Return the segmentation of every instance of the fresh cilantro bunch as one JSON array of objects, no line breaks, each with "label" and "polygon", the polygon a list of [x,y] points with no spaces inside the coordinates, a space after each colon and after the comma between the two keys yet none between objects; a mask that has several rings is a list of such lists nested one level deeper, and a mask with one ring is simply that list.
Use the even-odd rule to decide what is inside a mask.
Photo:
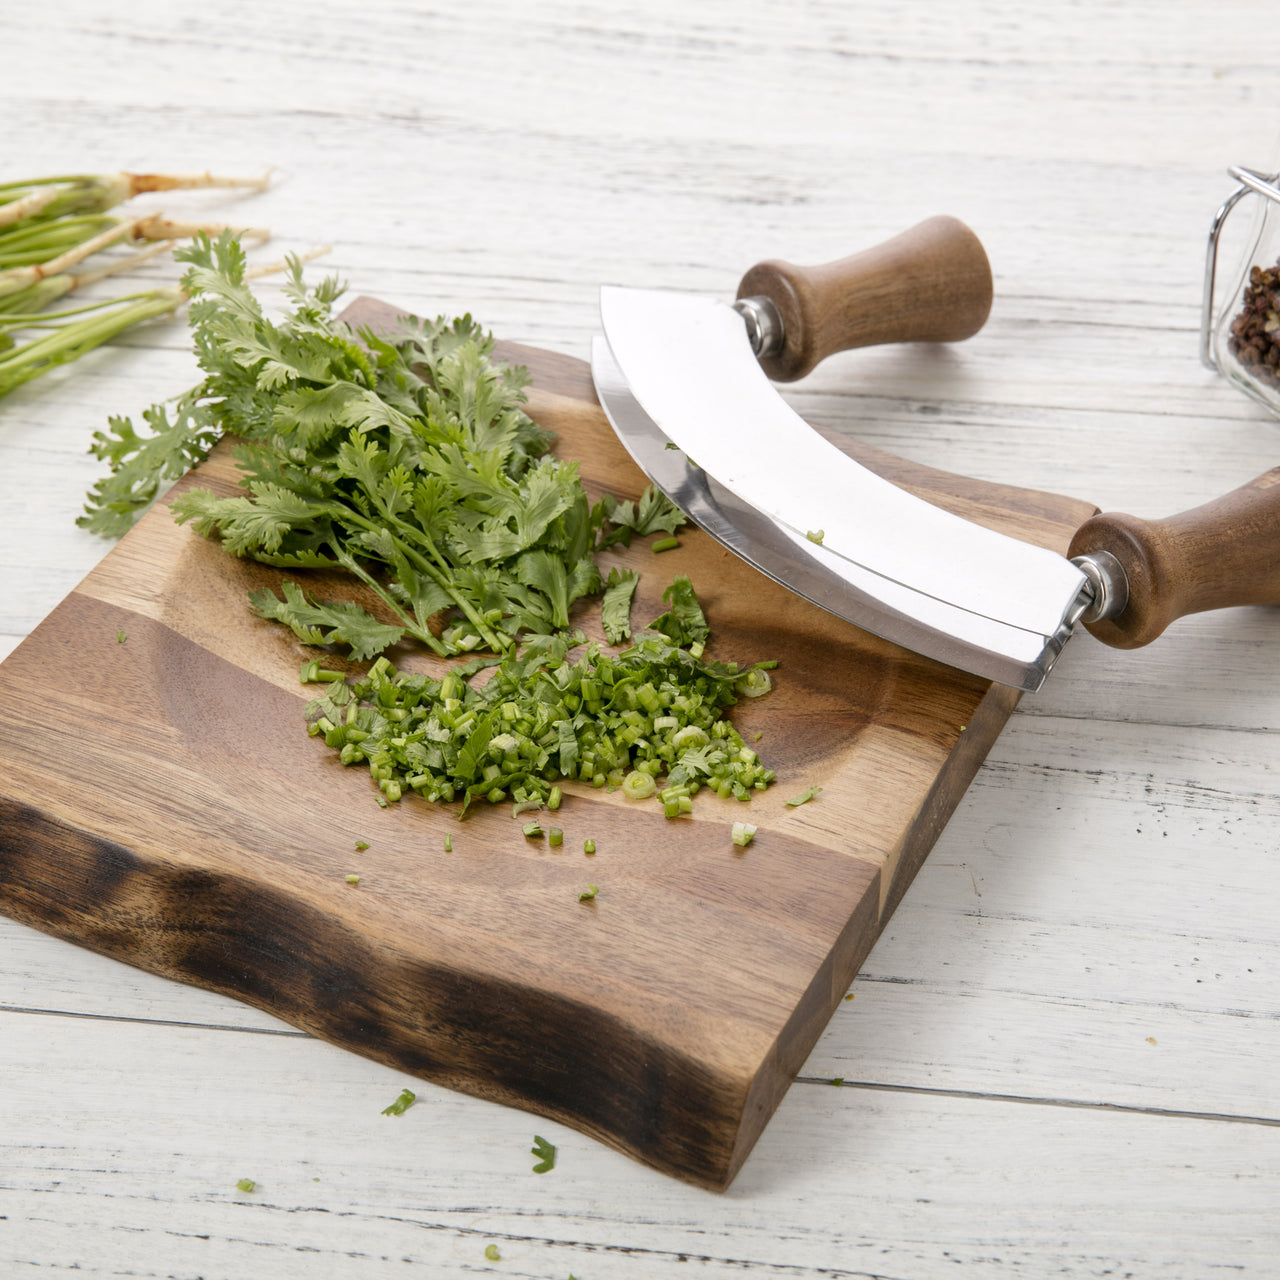
[{"label": "fresh cilantro bunch", "polygon": [[493,362],[493,341],[469,317],[429,322],[408,318],[390,335],[354,331],[331,314],[342,287],[331,278],[308,291],[297,259],[290,262],[286,288],[294,309],[279,322],[267,318],[245,282],[245,256],[233,236],[201,237],[175,255],[190,265],[183,279],[203,381],[169,410],[155,405],[145,416],[153,434],[140,437],[127,419],[113,419],[94,447],[114,472],[94,490],[82,524],[107,534],[124,531],[165,480],[188,468],[222,435],[234,436],[243,492],[227,498],[197,487],[172,502],[174,518],[221,540],[227,551],[286,568],[346,570],[378,598],[394,622],[380,621],[355,603],[329,604],[310,599],[296,582],[252,597],[257,612],[287,624],[307,643],[347,645],[357,660],[370,658],[408,635],[442,655],[483,648],[501,652],[519,632],[550,633],[568,628],[573,602],[603,590],[595,552],[639,533],[675,530],[684,517],[654,490],[634,505],[609,498],[592,505],[573,462],[550,455],[553,437],[522,412],[526,371]]}]

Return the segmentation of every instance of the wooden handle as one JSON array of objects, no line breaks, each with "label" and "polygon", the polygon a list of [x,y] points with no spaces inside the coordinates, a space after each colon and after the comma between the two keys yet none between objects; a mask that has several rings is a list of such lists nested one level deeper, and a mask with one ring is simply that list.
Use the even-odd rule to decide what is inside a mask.
[{"label": "wooden handle", "polygon": [[957,341],[970,337],[982,327],[990,311],[993,289],[989,262],[980,241],[968,227],[952,217],[940,216],[928,219],[880,245],[829,264],[802,268],[782,261],[765,261],[749,269],[739,285],[738,298],[765,296],[775,305],[783,323],[783,350],[759,361],[769,377],[777,381],[792,381],[805,375],[827,356],[847,349],[888,343]]},{"label": "wooden handle", "polygon": [[1157,638],[1171,622],[1187,614],[1235,606],[1280,604],[1280,468],[1276,468],[1222,497],[1181,514],[1162,520],[1147,521],[1125,514],[1102,514],[1089,519],[1076,533],[1067,552],[1071,557],[1101,550],[1110,552],[1120,561],[1128,578],[1129,601],[1117,616],[1085,625],[1097,638],[1118,648],[1137,648]]}]

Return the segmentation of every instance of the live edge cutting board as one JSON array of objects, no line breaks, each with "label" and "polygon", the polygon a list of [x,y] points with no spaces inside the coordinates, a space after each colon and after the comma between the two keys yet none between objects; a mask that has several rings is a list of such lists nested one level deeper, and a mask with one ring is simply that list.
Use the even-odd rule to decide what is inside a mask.
[{"label": "live edge cutting board", "polygon": [[[668,821],[657,807],[572,783],[565,786],[562,848],[525,838],[507,803],[468,816],[412,798],[380,810],[367,771],[347,768],[305,729],[298,666],[306,651],[282,628],[250,614],[245,593],[280,581],[282,572],[228,556],[157,507],[0,666],[0,909],[20,921],[176,980],[233,995],[323,1039],[429,1080],[558,1119],[668,1173],[717,1189],[729,1185],[1016,704],[1016,694],[881,642],[787,593],[690,528],[678,550],[655,556],[645,539],[613,558],[643,573],[632,617],[638,627],[662,612],[661,593],[677,572],[691,576],[712,626],[711,657],[778,661],[773,692],[733,712],[779,781],[747,803],[699,795],[692,816]],[[499,353],[531,370],[530,414],[560,435],[560,455],[579,459],[588,490],[634,498],[644,485],[598,408],[584,362],[506,344]],[[951,476],[860,447],[850,450],[866,464],[943,507],[1061,552],[1093,507],[1078,501]],[[222,446],[188,481],[230,492],[238,474]],[[345,318],[375,324],[392,309],[362,298]],[[742,818],[760,829],[746,850],[732,845],[730,824]],[[789,809],[784,800],[812,784],[824,789],[812,803]],[[398,664],[432,670],[432,658],[395,652]],[[346,588],[312,578],[322,599]],[[594,633],[599,608],[584,611],[580,625]]]}]

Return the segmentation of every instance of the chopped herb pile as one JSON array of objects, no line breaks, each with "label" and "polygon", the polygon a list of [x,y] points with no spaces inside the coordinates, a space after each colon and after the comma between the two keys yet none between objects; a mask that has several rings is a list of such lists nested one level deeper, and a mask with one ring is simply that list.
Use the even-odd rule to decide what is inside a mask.
[{"label": "chopped herb pile", "polygon": [[[501,657],[484,686],[475,687],[468,678],[493,660],[473,659],[437,679],[424,674],[399,672],[386,657],[376,660],[363,678],[331,683],[307,708],[310,731],[340,753],[343,764],[366,766],[387,801],[397,801],[409,790],[436,801],[511,801],[517,805],[549,802],[558,780],[571,779],[602,787],[621,784],[627,796],[657,795],[670,818],[689,811],[693,795],[703,788],[745,800],[775,779],[726,718],[744,683],[758,669],[696,658],[661,634],[644,634],[625,651],[612,655],[579,634],[526,636],[524,646]],[[539,838],[542,825],[529,821],[524,834]]]}]

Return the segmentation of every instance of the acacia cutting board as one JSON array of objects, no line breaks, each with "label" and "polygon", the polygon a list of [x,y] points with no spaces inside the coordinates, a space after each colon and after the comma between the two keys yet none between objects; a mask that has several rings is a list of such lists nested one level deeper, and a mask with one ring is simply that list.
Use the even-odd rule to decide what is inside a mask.
[{"label": "acacia cutting board", "polygon": [[[570,783],[556,821],[565,831],[563,847],[525,839],[507,803],[465,818],[414,797],[382,810],[366,770],[347,769],[304,728],[303,648],[285,629],[251,615],[245,593],[281,581],[282,572],[234,558],[173,520],[164,505],[155,508],[0,666],[0,909],[16,919],[142,968],[240,998],[326,1040],[435,1082],[556,1118],[664,1171],[716,1189],[729,1185],[1014,707],[1017,694],[884,643],[791,595],[689,528],[677,550],[655,555],[646,540],[604,558],[642,571],[633,617],[638,626],[662,613],[661,593],[677,572],[691,576],[712,626],[710,657],[778,661],[773,693],[735,708],[735,721],[779,779],[748,803],[699,795],[691,817],[667,821],[656,806]],[[559,453],[579,459],[588,491],[635,498],[645,484],[600,413],[584,362],[505,343],[499,353],[531,370],[530,414],[560,435]],[[849,451],[883,475],[962,515],[1060,551],[1093,507],[1075,500],[955,477],[859,447]],[[186,480],[230,493],[238,476],[224,445]],[[363,298],[345,318],[377,325],[393,310]],[[731,843],[731,822],[743,819],[760,829],[746,850]],[[405,651],[390,655],[401,666],[432,671],[435,659]],[[810,785],[824,789],[812,803],[789,809],[784,801]],[[311,576],[321,598],[348,588]],[[598,609],[574,620],[597,635]]]}]

